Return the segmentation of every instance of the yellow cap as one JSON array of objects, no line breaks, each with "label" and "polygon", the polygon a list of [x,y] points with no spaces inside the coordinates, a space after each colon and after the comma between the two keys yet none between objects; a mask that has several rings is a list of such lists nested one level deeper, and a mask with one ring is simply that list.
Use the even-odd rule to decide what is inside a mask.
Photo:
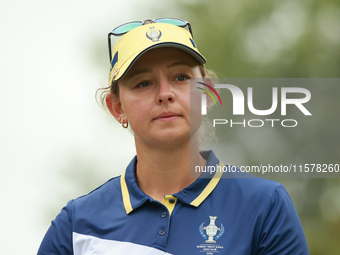
[{"label": "yellow cap", "polygon": [[113,49],[113,51],[109,76],[109,85],[112,81],[116,81],[120,79],[125,75],[136,60],[143,54],[149,50],[161,47],[174,47],[185,51],[195,58],[199,64],[204,65],[206,62],[205,58],[199,52],[190,32],[183,28],[174,25],[163,23],[153,23],[149,24],[143,25],[132,30],[125,34],[122,38],[118,40]]}]

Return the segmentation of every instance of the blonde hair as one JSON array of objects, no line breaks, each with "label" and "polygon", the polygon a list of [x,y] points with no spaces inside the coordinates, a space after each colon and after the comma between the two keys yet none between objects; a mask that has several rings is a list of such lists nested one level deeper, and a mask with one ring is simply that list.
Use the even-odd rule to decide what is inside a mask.
[{"label": "blonde hair", "polygon": [[[198,131],[200,149],[211,149],[211,146],[215,146],[216,145],[218,140],[216,136],[214,127],[213,127],[212,123],[207,116],[204,116],[200,127]],[[211,79],[211,83],[215,84],[217,79],[217,75],[214,71],[210,70],[204,68],[204,73],[203,77]],[[214,104],[212,101],[208,107],[208,111],[209,111],[213,108]]]}]

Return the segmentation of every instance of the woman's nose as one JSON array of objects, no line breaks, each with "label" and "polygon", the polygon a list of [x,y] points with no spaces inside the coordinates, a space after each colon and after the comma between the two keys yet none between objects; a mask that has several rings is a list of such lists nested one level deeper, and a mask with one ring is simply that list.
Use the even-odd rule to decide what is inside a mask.
[{"label": "woman's nose", "polygon": [[171,84],[170,81],[163,79],[162,79],[159,84],[159,90],[156,100],[158,104],[167,103],[172,103],[175,101],[175,97],[173,89]]}]

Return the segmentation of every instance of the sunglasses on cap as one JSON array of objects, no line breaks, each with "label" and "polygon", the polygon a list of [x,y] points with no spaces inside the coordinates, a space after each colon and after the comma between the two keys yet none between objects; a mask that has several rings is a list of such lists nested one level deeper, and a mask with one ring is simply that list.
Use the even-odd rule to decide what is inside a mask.
[{"label": "sunglasses on cap", "polygon": [[111,63],[112,57],[111,40],[111,36],[121,36],[133,29],[141,26],[146,24],[155,23],[164,23],[178,26],[183,28],[187,26],[190,33],[193,38],[193,35],[190,23],[184,20],[179,19],[175,18],[160,18],[156,19],[153,20],[149,19],[148,19],[144,21],[134,21],[123,24],[115,28],[110,32],[108,34],[109,59]]}]

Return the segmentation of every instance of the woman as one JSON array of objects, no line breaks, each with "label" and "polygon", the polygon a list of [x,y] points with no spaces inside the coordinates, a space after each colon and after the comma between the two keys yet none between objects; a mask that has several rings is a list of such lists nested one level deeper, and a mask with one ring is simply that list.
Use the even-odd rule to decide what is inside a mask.
[{"label": "woman", "polygon": [[134,133],[137,155],[128,166],[122,176],[114,178],[87,195],[70,201],[53,222],[42,243],[38,254],[237,254],[309,254],[302,226],[289,196],[281,184],[258,178],[223,178],[222,173],[195,175],[189,176],[195,166],[223,166],[211,151],[199,152],[198,130],[202,121],[200,109],[190,108],[190,102],[199,106],[202,90],[191,88],[190,79],[205,77],[204,63],[205,59],[199,52],[193,39],[190,24],[184,21],[175,19],[159,19],[154,21],[136,22],[127,23],[113,30],[109,35],[109,41],[111,35],[124,35],[115,45],[111,55],[111,47],[109,43],[111,66],[110,75],[110,91],[103,96],[110,112],[125,128],[129,125]]}]

